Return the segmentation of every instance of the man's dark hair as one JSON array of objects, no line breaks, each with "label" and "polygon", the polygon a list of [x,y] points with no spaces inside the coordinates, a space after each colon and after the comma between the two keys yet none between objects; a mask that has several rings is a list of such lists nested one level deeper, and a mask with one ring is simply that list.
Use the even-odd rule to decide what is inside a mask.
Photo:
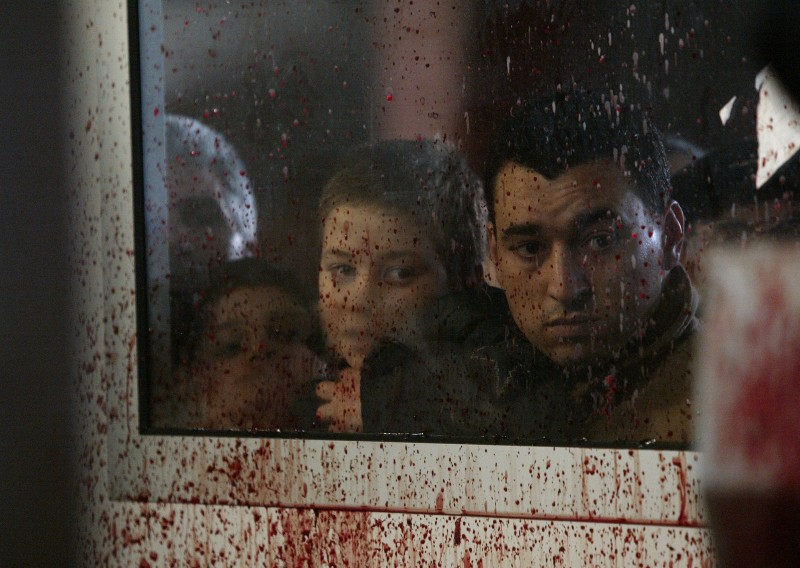
[{"label": "man's dark hair", "polygon": [[486,198],[490,221],[494,219],[494,196],[497,174],[507,163],[514,162],[538,172],[548,179],[555,179],[571,168],[594,161],[616,162],[624,167],[624,172],[634,180],[636,194],[649,210],[661,213],[669,198],[670,186],[670,171],[660,133],[643,111],[624,101],[623,95],[603,95],[585,92],[556,94],[529,102],[517,110],[505,121],[490,148],[485,173]]},{"label": "man's dark hair", "polygon": [[388,140],[357,148],[324,186],[320,203],[320,214],[323,219],[337,207],[354,206],[372,206],[410,217],[429,233],[436,251],[446,269],[448,285],[454,290],[469,288],[477,283],[475,268],[481,266],[486,254],[486,210],[482,183],[453,145],[440,140]]}]

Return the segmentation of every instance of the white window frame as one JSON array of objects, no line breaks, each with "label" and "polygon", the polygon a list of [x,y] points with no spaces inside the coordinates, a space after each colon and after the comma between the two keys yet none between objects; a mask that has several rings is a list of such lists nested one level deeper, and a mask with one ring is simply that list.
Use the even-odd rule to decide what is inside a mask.
[{"label": "white window frame", "polygon": [[[99,361],[107,383],[108,464],[110,497],[114,500],[209,504],[252,505],[491,516],[547,520],[586,521],[685,527],[705,526],[706,515],[701,498],[700,454],[691,451],[562,447],[533,447],[473,444],[220,436],[182,436],[144,435],[140,432],[139,393],[136,336],[134,237],[132,191],[98,199],[86,185],[80,198],[99,207],[101,234],[86,241],[102,261],[103,319],[102,340],[105,355]],[[131,125],[124,123],[105,127],[104,144],[129,144]],[[107,64],[107,80],[124,85],[128,81],[126,65]],[[98,101],[98,106],[120,115],[131,100]],[[132,162],[113,165],[132,180]]]}]

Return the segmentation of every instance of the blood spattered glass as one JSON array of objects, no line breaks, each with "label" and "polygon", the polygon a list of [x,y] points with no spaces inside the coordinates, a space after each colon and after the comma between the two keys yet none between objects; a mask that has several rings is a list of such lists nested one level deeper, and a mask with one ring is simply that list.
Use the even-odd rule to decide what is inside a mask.
[{"label": "blood spattered glass", "polygon": [[[373,2],[235,2],[204,5],[178,0],[139,3],[139,64],[133,81],[140,104],[136,138],[142,159],[139,200],[142,378],[145,429],[184,432],[197,425],[180,417],[196,414],[197,361],[207,361],[204,346],[221,347],[208,319],[214,308],[207,300],[263,285],[254,279],[242,285],[227,275],[229,266],[247,258],[288,277],[267,284],[290,298],[291,310],[272,311],[255,302],[234,302],[229,315],[264,326],[252,334],[281,347],[260,346],[264,354],[284,353],[287,343],[315,358],[288,405],[306,414],[287,423],[258,428],[258,420],[202,424],[207,430],[254,429],[260,434],[387,436],[426,433],[419,439],[684,446],[693,440],[692,376],[659,372],[691,365],[692,314],[702,312],[706,252],[723,242],[744,245],[766,238],[794,239],[797,168],[791,151],[759,154],[757,120],[769,121],[771,107],[764,105],[764,83],[754,84],[766,63],[753,30],[761,15],[758,2],[635,3],[607,0],[587,6],[574,0],[487,2],[470,5],[423,0],[408,4]],[[398,138],[422,144],[430,139],[446,148],[405,191],[441,195],[449,151],[458,153],[480,179],[504,124],[524,111],[530,100],[554,102],[586,91],[600,99],[600,110],[612,118],[630,107],[647,115],[663,136],[671,179],[662,194],[681,206],[652,213],[635,190],[634,140],[584,168],[550,175],[524,163],[502,180],[490,179],[493,223],[474,215],[489,241],[480,271],[451,267],[453,258],[467,254],[435,204],[416,197],[412,207],[356,194],[326,210],[319,205],[327,184],[369,145]],[[402,306],[402,327],[386,314],[364,370],[352,368],[337,346],[321,282],[368,282],[376,291],[412,285],[421,272],[445,270],[447,284]],[[361,210],[375,211],[373,234],[353,236],[348,219]],[[352,292],[342,299],[353,314],[382,300]],[[398,225],[425,251],[394,251]],[[382,163],[382,176],[366,184],[389,183],[396,172]],[[687,339],[675,362],[670,362],[674,339]],[[288,362],[264,366],[265,383]],[[325,251],[325,231],[344,236]],[[620,326],[613,343],[599,329]],[[580,202],[570,201],[572,183],[580,185]],[[479,182],[464,197],[477,203]],[[644,316],[628,314],[636,305],[647,305]],[[539,342],[541,337],[558,344],[558,350]],[[521,313],[534,313],[530,326]],[[531,195],[515,192],[521,183]]]}]

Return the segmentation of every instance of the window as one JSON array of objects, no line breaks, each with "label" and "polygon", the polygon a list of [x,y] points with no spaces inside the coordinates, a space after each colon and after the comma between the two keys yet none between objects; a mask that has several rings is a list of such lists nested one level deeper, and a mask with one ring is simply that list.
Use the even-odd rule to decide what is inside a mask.
[{"label": "window", "polygon": [[[169,0],[139,3],[134,99],[142,171],[137,216],[142,431],[157,436],[159,451],[147,444],[145,463],[168,481],[156,499],[364,505],[405,510],[482,511],[481,495],[496,493],[493,473],[518,460],[554,494],[576,476],[587,482],[580,517],[663,519],[679,504],[681,523],[701,518],[692,496],[694,454],[682,452],[691,441],[691,381],[674,370],[662,346],[686,339],[680,361],[687,361],[697,301],[688,281],[703,292],[702,254],[711,242],[771,235],[792,226],[792,165],[755,191],[758,158],[755,78],[763,66],[743,38],[749,18],[742,4],[720,11],[714,2],[652,6],[606,1],[585,9],[576,2],[485,2],[472,7],[430,0],[406,3],[200,3]],[[454,448],[466,476],[456,496],[438,485],[426,495],[404,469],[451,472]],[[589,501],[611,478],[591,478],[594,465],[622,470],[631,484],[630,502],[598,505]],[[636,493],[642,459],[677,489],[668,505]],[[559,516],[540,496],[525,500],[522,483],[496,511]],[[340,494],[335,476],[314,477],[319,466],[366,477],[353,494]],[[216,484],[182,486],[178,474],[184,467],[205,469]],[[167,459],[187,443],[196,448],[180,468]],[[542,466],[532,446],[559,446]],[[555,206],[575,191],[581,194],[568,214]],[[656,453],[587,448],[656,447]],[[192,441],[164,433],[212,434]],[[523,143],[532,132],[542,137],[532,149]],[[448,199],[467,201],[455,215]],[[449,449],[417,442],[457,442]],[[530,156],[548,156],[553,171]],[[483,185],[489,206],[475,194]],[[266,474],[280,486],[258,483]]]}]

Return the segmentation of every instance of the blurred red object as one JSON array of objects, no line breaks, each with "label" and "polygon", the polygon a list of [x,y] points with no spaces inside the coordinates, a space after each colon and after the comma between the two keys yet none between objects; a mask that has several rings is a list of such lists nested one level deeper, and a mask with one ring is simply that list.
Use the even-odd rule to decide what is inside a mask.
[{"label": "blurred red object", "polygon": [[788,245],[758,245],[743,251],[738,249],[717,251],[712,258],[708,309],[701,341],[698,388],[701,413],[698,435],[701,449],[705,450],[703,476],[712,529],[722,566],[800,566],[800,285],[800,248]]}]

